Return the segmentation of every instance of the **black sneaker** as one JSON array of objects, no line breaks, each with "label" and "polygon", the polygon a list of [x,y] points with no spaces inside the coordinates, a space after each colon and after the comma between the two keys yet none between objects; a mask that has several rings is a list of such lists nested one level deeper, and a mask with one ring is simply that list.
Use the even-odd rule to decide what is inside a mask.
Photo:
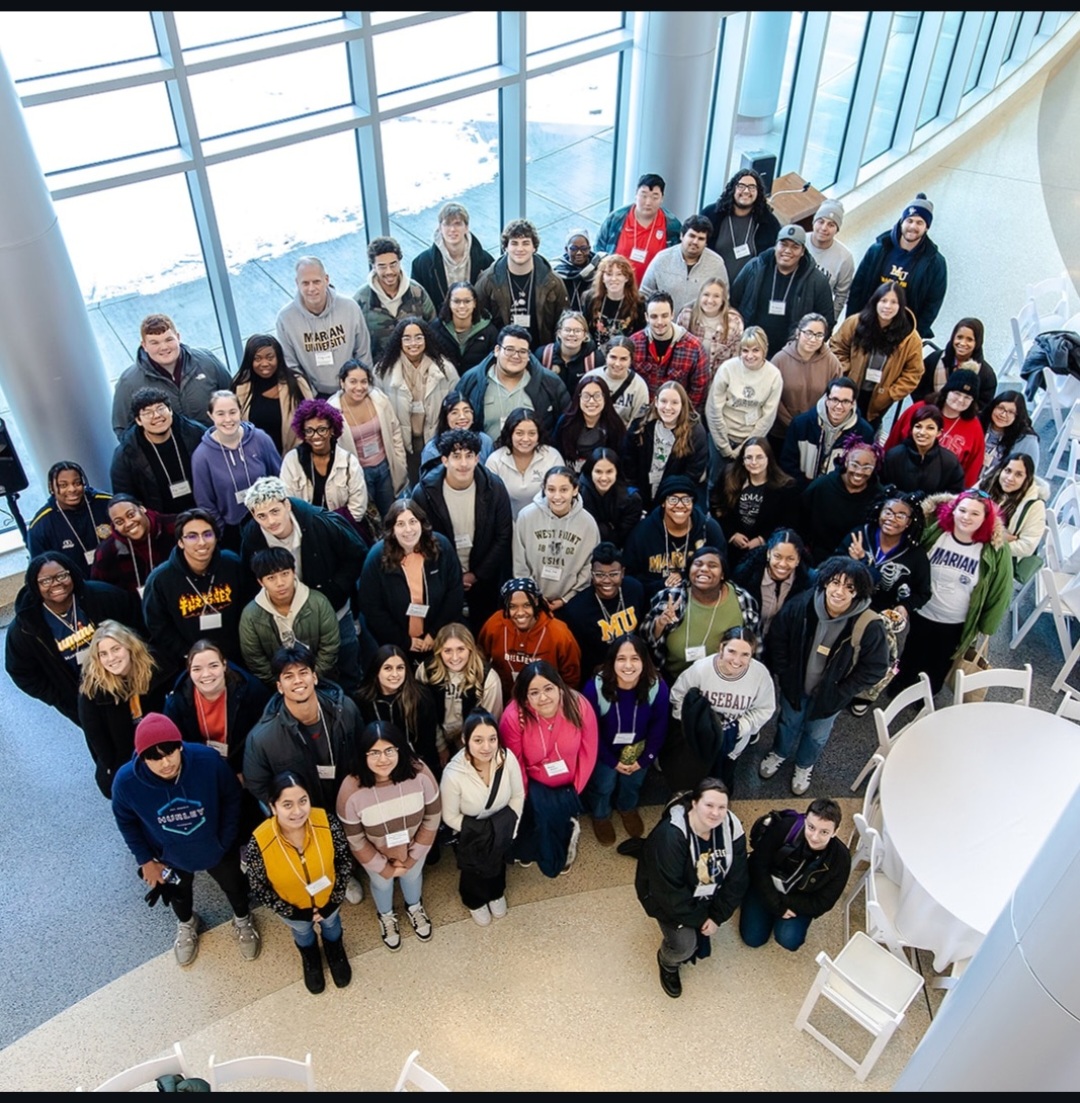
[{"label": "black sneaker", "polygon": [[660,958],[660,950],[657,954],[661,987],[670,998],[679,998],[682,994],[681,980],[678,966],[672,969],[664,965]]}]

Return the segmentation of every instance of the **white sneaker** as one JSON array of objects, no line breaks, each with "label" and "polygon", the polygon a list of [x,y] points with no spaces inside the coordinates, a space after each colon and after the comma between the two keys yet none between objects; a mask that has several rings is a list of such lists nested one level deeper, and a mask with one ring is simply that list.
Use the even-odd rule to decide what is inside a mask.
[{"label": "white sneaker", "polygon": [[576,860],[580,835],[580,824],[579,819],[575,817],[571,820],[572,826],[572,833],[569,841],[566,861],[563,869],[560,873],[568,873]]},{"label": "white sneaker", "polygon": [[401,946],[401,939],[397,917],[394,912],[378,914],[382,940],[387,948],[392,951],[398,951]]},{"label": "white sneaker", "polygon": [[350,876],[348,880],[345,896],[346,901],[351,904],[358,904],[362,902],[364,898],[364,893],[362,883],[354,876]]},{"label": "white sneaker", "polygon": [[491,924],[492,915],[487,905],[484,905],[479,908],[469,910],[472,918],[478,926],[485,927]]},{"label": "white sneaker", "polygon": [[762,761],[759,766],[759,776],[764,779],[773,778],[785,760],[775,752],[769,752]]},{"label": "white sneaker", "polygon": [[505,896],[489,902],[488,908],[492,917],[498,919],[505,917],[508,910],[508,905]]},{"label": "white sneaker", "polygon": [[813,767],[802,768],[795,766],[791,789],[793,794],[797,796],[802,796],[807,792],[810,786]]},{"label": "white sneaker", "polygon": [[199,935],[198,931],[199,917],[194,913],[188,922],[178,922],[176,938],[174,944],[174,952],[179,965],[186,966],[192,963],[197,956]]},{"label": "white sneaker", "polygon": [[261,940],[258,930],[254,925],[251,916],[249,915],[242,918],[234,918],[233,925],[242,959],[249,961],[254,960],[258,957],[261,950]]},{"label": "white sneaker", "polygon": [[419,940],[426,942],[432,937],[432,925],[421,901],[417,904],[408,907],[407,916]]}]

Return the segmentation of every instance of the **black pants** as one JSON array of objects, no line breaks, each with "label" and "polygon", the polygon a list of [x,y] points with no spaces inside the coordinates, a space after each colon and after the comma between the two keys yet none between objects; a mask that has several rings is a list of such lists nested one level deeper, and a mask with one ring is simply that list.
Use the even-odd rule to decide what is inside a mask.
[{"label": "black pants", "polygon": [[934,696],[941,690],[953,662],[953,656],[961,641],[963,630],[963,623],[948,624],[931,621],[923,617],[917,611],[912,613],[908,640],[901,657],[899,673],[887,689],[893,695],[915,683],[920,672],[927,672]]},{"label": "black pants", "polygon": [[469,910],[476,910],[505,895],[506,885],[506,870],[504,865],[495,876],[487,877],[463,870],[460,872],[459,893],[463,903]]},{"label": "black pants", "polygon": [[[247,878],[240,867],[239,852],[232,849],[218,865],[206,871],[218,884],[225,894],[236,917],[243,917],[249,914],[249,887]],[[193,916],[193,889],[194,873],[175,869],[180,884],[173,886],[172,906],[178,921],[187,923]]]}]

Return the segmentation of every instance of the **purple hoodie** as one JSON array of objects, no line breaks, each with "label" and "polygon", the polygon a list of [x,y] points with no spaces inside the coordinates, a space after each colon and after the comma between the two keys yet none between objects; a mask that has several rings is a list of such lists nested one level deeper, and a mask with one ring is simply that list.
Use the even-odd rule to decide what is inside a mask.
[{"label": "purple hoodie", "polygon": [[280,475],[281,458],[271,439],[249,422],[243,422],[241,443],[237,449],[226,449],[213,439],[213,429],[207,430],[192,456],[192,470],[196,503],[211,514],[220,525],[238,525],[249,517],[247,507],[237,499],[237,492],[245,492],[259,477]]}]

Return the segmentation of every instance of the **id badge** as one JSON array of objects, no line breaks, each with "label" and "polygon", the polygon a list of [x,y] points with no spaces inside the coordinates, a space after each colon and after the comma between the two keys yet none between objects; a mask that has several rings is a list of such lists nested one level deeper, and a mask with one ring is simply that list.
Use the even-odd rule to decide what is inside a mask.
[{"label": "id badge", "polygon": [[570,773],[568,768],[563,760],[559,759],[550,762],[544,763],[544,768],[548,777],[555,777]]},{"label": "id badge", "polygon": [[816,653],[824,657],[828,657],[831,653],[831,648],[825,645],[819,645],[816,649]]},{"label": "id badge", "polygon": [[90,654],[90,648],[88,647],[81,650],[76,651],[75,656],[75,660],[78,667],[84,667],[89,660]]},{"label": "id badge", "polygon": [[749,427],[755,425],[757,421],[757,416],[755,411],[749,408],[744,410],[744,424]]},{"label": "id badge", "polygon": [[706,646],[704,644],[696,646],[690,646],[685,649],[685,659],[689,662],[694,662],[706,657]]},{"label": "id badge", "polygon": [[321,780],[332,780],[335,778],[336,770],[335,766],[332,764],[327,765],[319,764],[317,767],[318,775]]},{"label": "id badge", "polygon": [[639,247],[637,248],[632,248],[629,258],[632,263],[644,263],[647,256],[647,250]]},{"label": "id badge", "polygon": [[235,491],[235,500],[237,504],[244,504],[247,492],[247,488]]},{"label": "id badge", "polygon": [[333,353],[330,351],[317,351],[315,355],[315,362],[317,367],[332,367],[334,362]]},{"label": "id badge", "polygon": [[421,415],[425,413],[425,408],[423,402],[415,401],[410,404],[410,413],[414,415],[420,414]]},{"label": "id badge", "polygon": [[733,247],[733,257],[736,259],[743,259],[750,256],[751,252],[749,244],[745,243]]},{"label": "id badge", "polygon": [[424,618],[428,615],[429,605],[420,603],[410,602],[406,610],[407,616],[412,617]]},{"label": "id badge", "polygon": [[865,377],[866,381],[872,383],[879,383],[882,378],[882,369],[878,368],[868,368]]},{"label": "id badge", "polygon": [[387,833],[384,840],[387,847],[397,847],[408,846],[410,842],[410,838],[408,830],[401,830]]},{"label": "id badge", "polygon": [[332,883],[326,875],[321,876],[321,877],[305,886],[309,894],[314,897],[320,892],[332,887]]},{"label": "id badge", "polygon": [[216,741],[209,741],[208,745],[218,752],[221,757],[227,758],[229,750],[227,743],[214,740]]},{"label": "id badge", "polygon": [[786,306],[784,300],[769,300],[768,309],[768,314],[772,316],[784,316],[786,311]]},{"label": "id badge", "polygon": [[613,742],[616,746],[628,745],[634,742],[636,733],[632,731],[620,731],[615,734]]},{"label": "id badge", "polygon": [[562,577],[562,567],[553,565],[543,566],[541,573],[542,579],[554,581],[560,581]]},{"label": "id badge", "polygon": [[457,534],[455,537],[455,547],[460,550],[470,550],[473,546],[473,542],[472,537],[468,534]]},{"label": "id badge", "polygon": [[529,328],[531,324],[531,313],[513,313],[511,320],[511,324],[521,326],[525,328]]},{"label": "id badge", "polygon": [[362,456],[365,458],[369,458],[377,454],[380,448],[379,442],[367,441],[362,446]]},{"label": "id badge", "polygon": [[713,896],[717,887],[714,882],[709,884],[700,884],[695,888],[694,895],[695,898],[709,898]]},{"label": "id badge", "polygon": [[84,559],[87,564],[92,566],[94,562],[95,557],[96,549],[84,551]]},{"label": "id badge", "polygon": [[219,612],[212,612],[200,615],[199,620],[199,626],[200,630],[209,630],[220,629],[223,623],[222,616]]},{"label": "id badge", "polygon": [[187,480],[180,480],[169,484],[169,491],[172,498],[178,498],[192,494],[190,482]]}]

